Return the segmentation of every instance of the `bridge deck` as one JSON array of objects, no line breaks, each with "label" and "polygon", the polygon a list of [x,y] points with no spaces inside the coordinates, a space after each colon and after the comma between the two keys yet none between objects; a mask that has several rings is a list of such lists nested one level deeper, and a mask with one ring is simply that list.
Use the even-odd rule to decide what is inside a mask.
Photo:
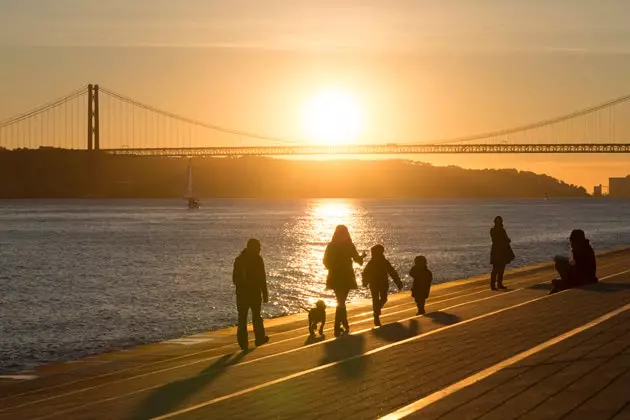
[{"label": "bridge deck", "polygon": [[73,419],[180,418],[184,419],[373,418],[388,415],[446,419],[477,418],[489,419],[548,418],[630,419],[630,253],[624,250],[600,256],[600,284],[547,296],[552,270],[548,265],[517,271],[507,277],[508,292],[491,292],[482,277],[435,287],[425,316],[415,317],[415,307],[408,293],[393,295],[383,314],[384,327],[373,329],[370,308],[365,304],[357,305],[350,310],[353,334],[335,340],[327,329],[325,339],[309,339],[303,314],[267,322],[271,342],[246,354],[236,351],[233,328],[38,369],[38,379],[0,382],[0,419]]},{"label": "bridge deck", "polygon": [[556,154],[588,154],[592,153],[605,154],[630,153],[630,143],[595,143],[589,144],[567,143],[542,143],[520,144],[498,143],[476,144],[466,144],[390,144],[382,145],[374,144],[330,146],[295,146],[287,145],[283,146],[239,147],[184,147],[99,149],[103,152],[120,155],[153,156],[185,157],[194,156],[259,156],[314,155],[361,155],[436,154]]}]

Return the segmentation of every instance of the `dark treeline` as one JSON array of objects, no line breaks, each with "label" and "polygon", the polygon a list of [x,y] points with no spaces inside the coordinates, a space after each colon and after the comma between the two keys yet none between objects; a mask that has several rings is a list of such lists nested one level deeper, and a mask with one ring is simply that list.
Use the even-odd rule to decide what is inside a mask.
[{"label": "dark treeline", "polygon": [[[578,197],[588,195],[583,188],[567,184],[551,177],[512,169],[498,170],[470,170],[457,167],[440,167],[404,160],[314,160],[276,159],[257,157],[235,158],[193,158],[193,180],[195,195],[203,197],[444,197],[541,197],[547,194],[551,197]],[[179,158],[119,156],[58,150],[23,150],[19,151],[0,151],[0,198],[61,198],[65,197],[142,198],[181,198],[185,191],[188,160]]]}]

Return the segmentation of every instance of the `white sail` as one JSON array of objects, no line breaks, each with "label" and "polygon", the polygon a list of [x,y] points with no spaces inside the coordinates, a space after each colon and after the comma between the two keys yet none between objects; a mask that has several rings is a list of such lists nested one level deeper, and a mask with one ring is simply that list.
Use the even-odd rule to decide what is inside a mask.
[{"label": "white sail", "polygon": [[192,162],[189,158],[189,163],[187,177],[187,186],[185,198],[193,198],[192,181]]}]

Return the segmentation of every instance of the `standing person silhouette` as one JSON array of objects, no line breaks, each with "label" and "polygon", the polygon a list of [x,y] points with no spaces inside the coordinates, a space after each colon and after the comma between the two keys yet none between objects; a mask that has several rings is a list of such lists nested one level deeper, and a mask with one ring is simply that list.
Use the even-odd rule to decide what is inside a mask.
[{"label": "standing person silhouette", "polygon": [[[325,252],[323,261],[324,265],[328,270],[328,274],[325,288],[334,290],[337,302],[337,306],[335,315],[334,330],[335,337],[343,333],[347,334],[350,330],[347,317],[346,300],[350,290],[358,288],[353,267],[353,261],[362,266],[366,254],[359,255],[353,243],[349,232],[346,226],[339,224],[336,228],[331,241],[328,245]],[[341,328],[342,324],[344,329]]]},{"label": "standing person silhouette", "polygon": [[418,311],[416,315],[422,315],[426,313],[425,307],[425,303],[429,296],[431,285],[433,281],[433,275],[428,267],[427,260],[425,256],[420,255],[415,257],[414,264],[409,273],[409,276],[413,279],[412,290],[412,296],[416,303]]},{"label": "standing person silhouette", "polygon": [[388,277],[392,278],[399,290],[402,290],[403,284],[399,275],[384,254],[385,250],[383,245],[377,244],[371,248],[372,259],[367,263],[363,273],[363,286],[369,287],[372,294],[374,322],[375,326],[381,326],[380,317],[381,311],[388,299],[389,287]]},{"label": "standing person silhouette", "polygon": [[269,341],[269,337],[265,335],[265,331],[263,321],[261,314],[261,305],[268,302],[268,294],[264,261],[260,255],[261,247],[259,240],[255,239],[249,239],[246,247],[235,260],[233,274],[233,282],[236,288],[236,295],[238,318],[237,340],[240,347],[244,351],[248,349],[248,336],[247,325],[248,313],[251,308],[254,331],[256,347],[262,345]]},{"label": "standing person silhouette", "polygon": [[491,290],[503,289],[507,289],[503,284],[503,278],[506,265],[513,261],[515,256],[510,245],[511,241],[507,234],[503,224],[503,220],[501,216],[497,216],[494,220],[494,225],[490,230],[490,234],[492,242],[490,262],[493,268],[492,269],[490,281],[490,286]]}]

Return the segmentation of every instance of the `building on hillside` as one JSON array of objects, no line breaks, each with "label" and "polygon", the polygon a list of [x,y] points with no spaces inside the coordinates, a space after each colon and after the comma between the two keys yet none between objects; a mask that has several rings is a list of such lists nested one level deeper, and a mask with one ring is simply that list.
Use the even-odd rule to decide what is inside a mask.
[{"label": "building on hillside", "polygon": [[615,198],[630,198],[630,175],[623,178],[609,178],[609,196]]}]

